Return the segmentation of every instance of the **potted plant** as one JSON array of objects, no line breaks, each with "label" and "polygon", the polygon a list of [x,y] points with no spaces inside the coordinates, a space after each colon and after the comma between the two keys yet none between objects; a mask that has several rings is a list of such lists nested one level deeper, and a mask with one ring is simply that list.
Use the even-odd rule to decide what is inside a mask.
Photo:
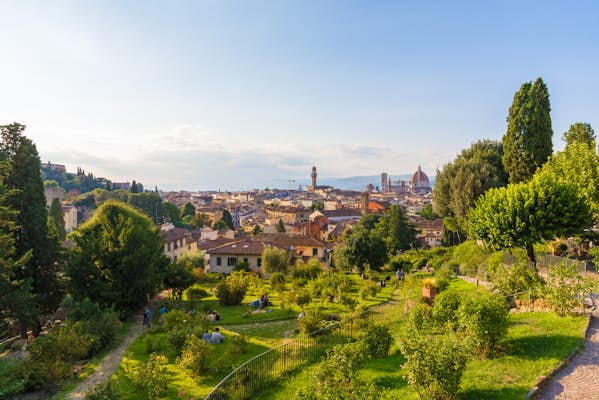
[{"label": "potted plant", "polygon": [[423,281],[422,291],[422,295],[430,305],[432,302],[437,293],[437,284],[436,279],[432,278],[424,278]]}]

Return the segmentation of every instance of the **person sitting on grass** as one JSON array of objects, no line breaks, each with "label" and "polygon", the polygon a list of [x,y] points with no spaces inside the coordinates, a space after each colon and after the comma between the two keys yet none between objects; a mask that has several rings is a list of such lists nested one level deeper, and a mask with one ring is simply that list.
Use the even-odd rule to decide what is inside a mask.
[{"label": "person sitting on grass", "polygon": [[223,342],[224,341],[224,337],[220,332],[218,326],[212,334],[210,341],[210,343],[215,344],[219,344]]},{"label": "person sitting on grass", "polygon": [[220,315],[218,312],[219,311],[213,310],[214,321],[217,322],[221,320],[221,316]]},{"label": "person sitting on grass", "polygon": [[205,333],[203,334],[203,338],[205,342],[210,343],[211,339],[211,336],[208,330],[205,330]]}]

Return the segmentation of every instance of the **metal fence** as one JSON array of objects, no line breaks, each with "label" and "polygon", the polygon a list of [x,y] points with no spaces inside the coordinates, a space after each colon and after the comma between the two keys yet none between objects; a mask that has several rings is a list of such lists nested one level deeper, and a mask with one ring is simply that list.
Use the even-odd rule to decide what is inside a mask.
[{"label": "metal fence", "polygon": [[330,321],[326,327],[271,349],[247,361],[228,375],[206,396],[204,400],[242,400],[250,398],[256,393],[265,388],[270,383],[304,366],[317,362],[325,355],[327,350],[337,344],[350,342],[364,333],[371,324],[389,324],[401,320],[411,310],[416,298],[406,298],[399,300],[393,300],[370,308],[358,315],[339,321]]},{"label": "metal fence", "polygon": [[[565,264],[567,266],[574,266],[578,272],[583,274],[587,272],[587,263],[584,261],[577,260],[569,258],[551,255],[546,253],[542,254],[540,253],[535,254],[536,260],[536,267],[540,269],[547,269],[550,267],[561,264]],[[503,255],[503,263],[507,265],[512,265],[521,262],[521,259],[506,250]]]}]

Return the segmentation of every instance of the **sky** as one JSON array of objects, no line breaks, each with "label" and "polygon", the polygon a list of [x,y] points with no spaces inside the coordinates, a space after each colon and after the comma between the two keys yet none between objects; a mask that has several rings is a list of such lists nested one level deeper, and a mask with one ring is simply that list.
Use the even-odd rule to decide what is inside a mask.
[{"label": "sky", "polygon": [[16,121],[27,125],[26,135],[36,142],[42,161],[66,164],[70,171],[78,166],[114,181],[136,180],[160,189],[231,190],[264,187],[289,179],[308,183],[311,166],[315,164],[321,177],[411,173],[420,165],[430,176],[473,142],[483,138],[500,139],[506,128],[506,118],[513,96],[523,82],[542,77],[548,86],[551,100],[555,150],[563,149],[562,134],[573,122],[584,121],[599,129],[599,2],[505,1],[490,2],[436,1],[250,1],[59,1],[0,0],[0,125]]}]

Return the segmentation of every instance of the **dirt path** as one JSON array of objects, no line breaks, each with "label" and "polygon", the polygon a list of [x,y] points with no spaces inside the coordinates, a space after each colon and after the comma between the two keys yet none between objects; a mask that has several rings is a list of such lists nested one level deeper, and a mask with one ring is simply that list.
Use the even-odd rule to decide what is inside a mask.
[{"label": "dirt path", "polygon": [[108,381],[119,365],[125,351],[140,334],[143,333],[144,329],[141,322],[141,316],[136,316],[136,319],[130,327],[129,331],[122,343],[103,358],[100,364],[92,374],[83,381],[78,384],[66,397],[66,399],[85,399],[85,393],[92,388],[97,385]]},{"label": "dirt path", "polygon": [[[591,321],[583,352],[577,355],[572,362],[557,374],[552,381],[542,388],[539,394],[535,396],[535,399],[540,400],[561,399],[559,400],[599,400],[599,310],[596,308]],[[599,306],[599,299],[594,299],[596,307]]]}]

